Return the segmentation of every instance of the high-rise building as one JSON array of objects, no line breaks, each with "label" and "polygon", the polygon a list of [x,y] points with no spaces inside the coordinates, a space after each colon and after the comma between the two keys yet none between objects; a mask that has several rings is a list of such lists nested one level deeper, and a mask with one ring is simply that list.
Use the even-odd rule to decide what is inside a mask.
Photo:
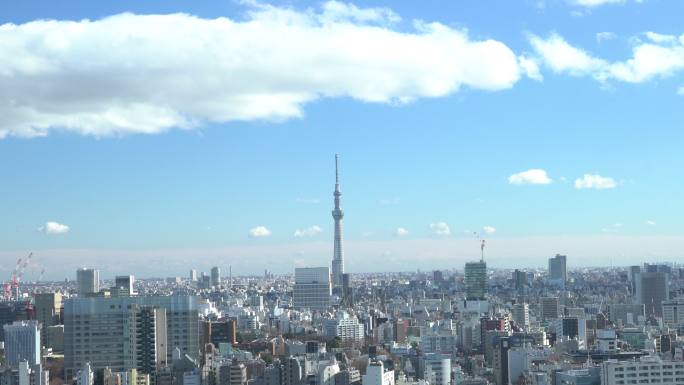
[{"label": "high-rise building", "polygon": [[138,310],[132,312],[133,320],[132,324],[135,328],[135,345],[136,369],[143,374],[152,374],[156,371],[166,366],[168,354],[167,317],[167,313],[165,308],[150,307],[146,306],[138,308]]},{"label": "high-rise building", "polygon": [[100,288],[99,286],[100,284],[99,270],[93,269],[83,268],[78,270],[77,271],[77,280],[78,292],[79,296],[86,296],[86,295],[99,292]]},{"label": "high-rise building", "polygon": [[580,350],[586,348],[587,335],[586,320],[582,318],[570,317],[562,317],[553,321],[553,325],[556,335],[556,341],[565,340],[576,339],[578,342]]},{"label": "high-rise building", "polygon": [[665,272],[642,272],[637,275],[636,282],[636,302],[645,306],[646,316],[656,316],[661,317],[663,313],[662,310],[662,302],[669,299],[669,275]]},{"label": "high-rise building", "polygon": [[514,284],[515,289],[519,292],[522,292],[527,285],[527,274],[526,272],[515,269],[512,276]]},{"label": "high-rise building", "polygon": [[337,288],[342,286],[343,282],[343,275],[345,271],[344,266],[344,262],[342,225],[342,221],[344,214],[341,208],[341,203],[340,201],[341,195],[339,179],[339,155],[335,154],[335,170],[336,180],[334,194],[334,207],[332,214],[334,221],[334,245],[332,265],[332,273],[333,285]]},{"label": "high-rise building", "polygon": [[630,284],[631,292],[632,296],[636,294],[636,281],[638,277],[638,275],[641,271],[641,266],[637,265],[633,266],[630,266],[629,269],[629,276],[628,276]]},{"label": "high-rise building", "polygon": [[304,364],[300,362],[301,361],[295,357],[291,356],[284,359],[282,365],[282,385],[300,385],[301,382],[305,374]]},{"label": "high-rise building", "polygon": [[487,290],[487,271],[486,262],[481,260],[478,262],[469,262],[465,264],[465,277],[464,281],[467,300],[483,300],[486,298]]},{"label": "high-rise building", "polygon": [[311,267],[307,268],[295,268],[295,282],[293,296],[294,307],[300,308],[319,309],[317,310],[327,309],[330,305],[330,301],[332,293],[332,289],[330,275],[330,269],[326,267]]},{"label": "high-rise building", "polygon": [[7,363],[13,367],[17,367],[20,361],[26,360],[31,365],[36,365],[40,364],[41,345],[40,328],[39,323],[34,320],[32,321],[16,321],[11,324],[3,326],[4,333],[5,357]]},{"label": "high-rise building", "polygon": [[[93,369],[99,370],[109,366],[114,372],[120,372],[135,368],[141,370],[137,355],[147,356],[147,362],[151,362],[153,348],[159,363],[164,359],[170,363],[174,349],[178,348],[181,353],[198,360],[199,348],[199,314],[197,296],[178,296],[133,296],[69,298],[64,303],[64,344],[65,358],[64,365],[66,378],[71,378],[83,364],[89,362]],[[166,319],[166,331],[163,327],[164,315]],[[154,309],[165,309],[165,313]],[[166,354],[162,353],[165,347]]]},{"label": "high-rise building", "polygon": [[659,356],[646,356],[636,360],[623,361],[611,360],[606,360],[601,363],[601,379],[600,383],[603,385],[618,385],[627,384],[638,379],[639,383],[656,383],[672,385],[680,385],[684,384],[684,378],[681,374],[684,370],[684,362],[680,361],[663,361]]},{"label": "high-rise building", "polygon": [[61,293],[40,293],[35,295],[35,304],[36,320],[42,325],[41,342],[42,346],[51,346],[49,339],[49,334],[46,332],[49,327],[60,323],[60,316],[62,308],[62,297]]},{"label": "high-rise building", "polygon": [[221,321],[214,321],[210,323],[210,337],[211,343],[218,347],[220,343],[228,343],[232,345],[237,344],[236,332],[237,328],[237,323],[235,319],[229,319]]},{"label": "high-rise building", "polygon": [[222,365],[219,369],[219,385],[247,385],[247,370],[246,366],[242,363],[238,362],[237,359],[233,359],[232,362]]},{"label": "high-rise building", "polygon": [[672,328],[676,328],[684,324],[684,299],[680,298],[662,302],[663,312],[663,323],[667,326]]},{"label": "high-rise building", "polygon": [[211,272],[211,285],[215,287],[219,286],[221,281],[220,268],[218,267],[212,267]]},{"label": "high-rise building", "polygon": [[195,269],[191,269],[190,271],[189,278],[191,282],[196,282],[198,280],[197,275],[197,270]]},{"label": "high-rise building", "polygon": [[555,257],[549,258],[548,265],[549,279],[565,284],[567,281],[567,256],[558,254],[557,253]]},{"label": "high-rise building", "polygon": [[423,377],[430,385],[449,385],[452,383],[451,378],[451,359],[450,355],[435,353],[428,353],[422,356],[422,361]]},{"label": "high-rise building", "polygon": [[114,289],[119,296],[132,296],[136,294],[134,290],[134,284],[135,280],[133,275],[123,275],[115,277],[115,282]]},{"label": "high-rise building", "polygon": [[540,300],[540,311],[542,320],[546,321],[558,318],[560,315],[560,302],[558,297],[542,297]]},{"label": "high-rise building", "polygon": [[513,307],[511,312],[513,320],[518,326],[523,327],[527,327],[530,325],[529,310],[529,305],[526,303],[516,303]]},{"label": "high-rise building", "polygon": [[362,385],[394,385],[395,383],[394,371],[392,370],[385,371],[382,361],[373,361],[368,364],[366,371],[366,374],[362,376]]}]

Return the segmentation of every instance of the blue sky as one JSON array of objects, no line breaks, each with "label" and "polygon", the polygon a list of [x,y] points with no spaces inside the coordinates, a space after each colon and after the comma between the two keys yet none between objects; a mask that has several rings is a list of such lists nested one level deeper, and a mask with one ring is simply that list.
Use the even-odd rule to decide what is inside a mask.
[{"label": "blue sky", "polygon": [[[0,4],[0,53],[9,59],[0,69],[0,181],[0,259],[5,270],[30,249],[51,278],[64,278],[81,265],[99,265],[106,275],[133,270],[138,275],[185,275],[187,269],[234,265],[237,272],[290,271],[294,265],[325,265],[332,255],[333,153],[340,152],[347,264],[350,271],[456,268],[479,253],[474,231],[488,239],[488,258],[494,267],[543,266],[554,252],[568,253],[570,266],[676,260],[684,243],[680,200],[684,109],[684,31],[681,24],[684,3],[672,1],[557,1],[415,1],[246,3],[232,2],[30,2]],[[382,268],[368,260],[386,260]],[[576,182],[587,174],[589,185]]]}]

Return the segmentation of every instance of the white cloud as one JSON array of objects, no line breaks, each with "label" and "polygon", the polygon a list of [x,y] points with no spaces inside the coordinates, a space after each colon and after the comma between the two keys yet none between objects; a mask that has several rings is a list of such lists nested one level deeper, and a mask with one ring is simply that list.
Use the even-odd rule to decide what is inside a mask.
[{"label": "white cloud", "polygon": [[650,40],[655,43],[676,43],[677,41],[677,37],[673,35],[663,34],[658,33],[649,31],[650,32],[645,32],[644,35]]},{"label": "white cloud", "polygon": [[604,177],[600,175],[584,174],[582,178],[575,179],[575,188],[578,189],[611,189],[617,187],[617,182],[612,178],[608,177]]},{"label": "white cloud", "polygon": [[267,237],[271,235],[272,234],[270,230],[264,226],[258,226],[249,230],[248,235],[252,238]]},{"label": "white cloud", "polygon": [[647,219],[646,224],[650,226],[655,226],[657,224],[656,221],[652,220],[648,220]]},{"label": "white cloud", "polygon": [[323,11],[320,17],[325,23],[338,22],[373,23],[385,24],[385,25],[397,23],[401,21],[401,17],[388,8],[368,8],[362,9],[351,3],[344,3],[337,1],[328,1],[322,5]]},{"label": "white cloud", "polygon": [[678,38],[672,39],[666,35],[647,33],[650,42],[635,40],[632,49],[632,56],[626,60],[612,62],[596,57],[581,49],[571,45],[562,37],[554,33],[545,39],[534,35],[530,36],[530,43],[545,65],[556,73],[563,73],[575,76],[590,76],[602,82],[613,80],[632,83],[641,83],[655,78],[671,76],[679,71],[684,70],[684,34]]},{"label": "white cloud", "polygon": [[677,91],[677,94],[681,96],[684,96],[684,85],[682,86],[680,86]]},{"label": "white cloud", "polygon": [[492,234],[496,232],[497,230],[497,229],[491,226],[484,226],[483,229],[484,232],[488,234]]},{"label": "white cloud", "polygon": [[509,184],[519,185],[526,184],[550,184],[552,181],[548,176],[545,170],[541,169],[532,169],[525,171],[514,174],[508,177]]},{"label": "white cloud", "polygon": [[312,237],[317,235],[321,233],[322,231],[321,226],[320,228],[318,225],[314,225],[303,229],[297,229],[294,233],[294,237],[298,238],[307,237]]},{"label": "white cloud", "polygon": [[400,227],[396,229],[394,233],[395,236],[407,236],[409,233],[410,232],[406,229],[402,227]]},{"label": "white cloud", "polygon": [[596,39],[597,43],[601,44],[602,42],[612,40],[616,38],[617,36],[615,33],[611,32],[598,32],[600,33],[596,33]]},{"label": "white cloud", "polygon": [[387,8],[362,8],[338,2],[328,2],[317,8],[302,10],[253,3],[245,17],[206,19],[185,14],[151,15],[120,14],[97,20],[66,21],[38,20],[19,25],[9,24],[0,25],[0,85],[0,137],[11,136],[29,137],[46,135],[56,130],[100,137],[136,133],[156,134],[174,128],[193,129],[212,122],[265,120],[278,121],[302,116],[304,104],[323,98],[346,97],[365,102],[384,103],[405,103],[421,98],[446,96],[465,88],[493,91],[511,88],[526,72],[536,76],[528,63],[522,69],[515,53],[501,41],[472,39],[465,29],[456,29],[443,24],[415,21],[408,27],[392,27],[400,18]]},{"label": "white cloud", "polygon": [[525,56],[518,56],[518,62],[521,69],[526,76],[534,80],[539,81],[543,81],[543,77],[540,71],[539,64],[536,58],[532,58]]},{"label": "white cloud", "polygon": [[44,233],[49,235],[62,234],[66,233],[70,231],[70,227],[64,224],[52,221],[48,221],[43,225],[38,228],[38,231],[44,232]]},{"label": "white cloud", "polygon": [[434,223],[430,224],[430,228],[434,234],[439,235],[449,235],[451,234],[450,229],[447,223],[443,222],[436,222],[438,223]]},{"label": "white cloud", "polygon": [[530,38],[530,42],[535,51],[543,60],[546,65],[553,71],[559,73],[567,73],[577,76],[589,74],[598,71],[605,66],[605,62],[601,60],[594,58],[586,52],[569,44],[560,35],[553,33],[546,39],[533,35]]}]

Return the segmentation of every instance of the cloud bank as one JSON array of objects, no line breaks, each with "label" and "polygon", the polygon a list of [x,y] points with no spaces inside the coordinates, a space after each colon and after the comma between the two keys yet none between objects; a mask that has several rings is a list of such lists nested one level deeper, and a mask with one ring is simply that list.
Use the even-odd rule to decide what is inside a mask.
[{"label": "cloud bank", "polygon": [[632,83],[640,83],[659,78],[666,78],[684,70],[684,34],[680,36],[658,34],[653,32],[645,32],[644,39],[634,39],[635,43],[632,49],[632,57],[622,61],[610,61],[597,57],[582,49],[569,44],[561,35],[554,33],[545,38],[534,35],[530,35],[530,44],[545,66],[549,68],[555,73],[566,74],[573,76],[590,76],[602,82],[611,80]]},{"label": "cloud bank", "polygon": [[465,88],[492,91],[510,88],[524,75],[538,76],[538,69],[527,60],[521,68],[520,59],[501,41],[471,39],[466,31],[437,23],[413,21],[411,29],[394,27],[402,18],[385,8],[361,8],[332,0],[315,9],[299,10],[253,3],[244,18],[239,20],[226,18],[206,19],[186,14],[152,15],[120,14],[96,20],[68,21],[38,20],[22,24],[0,24],[0,84],[0,136],[34,137],[47,135],[52,131],[63,131],[99,137],[137,133],[154,134],[175,128],[192,129],[211,123],[262,120],[275,121],[302,117],[304,104],[323,98],[347,97],[364,102],[385,103],[405,103],[421,98],[443,97]]}]

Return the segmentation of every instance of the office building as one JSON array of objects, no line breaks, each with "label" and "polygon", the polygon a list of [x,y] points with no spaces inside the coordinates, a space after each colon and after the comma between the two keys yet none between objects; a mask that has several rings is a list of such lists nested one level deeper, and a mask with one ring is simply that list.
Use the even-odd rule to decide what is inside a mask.
[{"label": "office building", "polygon": [[306,308],[318,310],[327,309],[330,305],[332,290],[330,274],[330,269],[326,267],[311,267],[307,268],[295,268],[295,282],[293,296],[294,308]]},{"label": "office building", "polygon": [[122,275],[115,277],[115,284],[113,290],[117,295],[122,296],[132,296],[136,294],[134,290],[134,284],[135,280],[133,275]]},{"label": "office building", "polygon": [[526,303],[518,303],[513,306],[511,313],[513,321],[520,327],[524,328],[529,326],[530,324],[529,309],[529,305]]},{"label": "office building", "polygon": [[334,246],[332,264],[332,274],[333,284],[335,288],[341,288],[343,284],[343,275],[345,272],[344,263],[343,240],[343,235],[342,222],[344,215],[344,213],[341,208],[341,195],[339,179],[339,155],[335,154],[335,175],[336,179],[334,193],[334,208],[332,212],[332,216],[334,220]]},{"label": "office building", "polygon": [[662,316],[664,325],[673,328],[677,328],[682,325],[684,325],[684,298],[677,298],[677,299],[665,301],[662,303],[663,311],[663,316]]},{"label": "office building", "polygon": [[47,348],[51,348],[53,352],[62,353],[64,349],[64,325],[60,324],[61,325],[53,325],[41,330],[41,334],[47,334],[47,339],[48,343]]},{"label": "office building", "polygon": [[11,324],[3,326],[5,341],[4,340],[5,352],[5,359],[8,364],[16,369],[20,361],[26,360],[31,365],[36,365],[40,364],[41,345],[41,330],[38,322],[34,320],[32,321],[16,321]]},{"label": "office building", "polygon": [[136,363],[135,369],[142,374],[151,374],[160,369],[166,366],[168,354],[167,317],[166,309],[156,307],[144,306],[138,308],[134,307],[132,313],[133,322],[130,324],[136,328],[130,332],[135,336],[134,345],[131,349],[135,351]]},{"label": "office building", "polygon": [[191,269],[190,271],[189,278],[191,282],[197,282],[198,278],[197,274],[197,270],[195,269]]},{"label": "office building", "polygon": [[642,272],[638,274],[636,281],[636,302],[645,306],[645,310],[646,316],[653,316],[662,317],[662,302],[669,300],[669,276],[668,272],[656,271],[654,272]]},{"label": "office building", "polygon": [[98,293],[100,289],[100,283],[99,270],[93,269],[84,268],[77,270],[77,282],[78,292],[79,296],[86,296],[94,293]]},{"label": "office building", "polygon": [[527,280],[527,274],[526,272],[515,269],[512,276],[513,281],[515,289],[519,292],[523,292],[525,288],[528,285]]},{"label": "office building", "polygon": [[292,357],[288,357],[283,360],[282,365],[282,385],[300,385],[302,380],[305,376],[304,365],[298,358]]},{"label": "office building", "polygon": [[645,306],[642,304],[611,304],[609,307],[609,320],[616,325],[622,324],[623,325],[638,325],[639,319],[645,317]]},{"label": "office building", "polygon": [[[139,370],[161,364],[165,361],[170,364],[172,352],[177,348],[180,353],[188,355],[197,360],[199,353],[199,317],[197,296],[133,296],[70,298],[64,302],[64,344],[65,358],[64,365],[66,378],[71,378],[84,363],[90,363],[93,369],[99,370],[109,366],[114,372],[120,372],[135,368]],[[142,364],[135,358],[139,355],[145,356],[148,364]],[[166,328],[164,329],[164,315],[166,319]],[[107,333],[97,332],[106,329]]]},{"label": "office building", "polygon": [[233,359],[232,362],[222,365],[219,370],[219,385],[247,385],[247,369],[244,364],[239,362],[235,359]]},{"label": "office building", "polygon": [[362,385],[394,385],[395,383],[394,370],[385,371],[382,361],[373,361],[368,364],[368,366],[366,370],[366,374],[362,376]]},{"label": "office building", "polygon": [[211,276],[211,286],[217,287],[220,286],[221,282],[221,278],[220,269],[219,267],[213,267],[210,272]]},{"label": "office building", "polygon": [[622,361],[608,360],[601,363],[601,385],[626,385],[636,383],[642,384],[647,383],[654,383],[666,385],[684,385],[684,362],[680,361],[664,361],[656,356],[642,357],[638,360]]},{"label": "office building", "polygon": [[555,281],[564,285],[567,280],[567,257],[564,255],[556,254],[556,256],[549,259],[548,263],[548,267],[549,279]]},{"label": "office building", "polygon": [[345,312],[340,312],[336,318],[325,320],[323,327],[323,334],[328,337],[333,338],[338,338],[344,341],[351,341],[362,342],[364,339],[364,325],[358,321],[357,317],[352,317]]},{"label": "office building", "polygon": [[44,346],[50,346],[52,345],[49,339],[50,335],[46,332],[49,327],[60,324],[60,319],[62,307],[62,297],[61,293],[39,293],[35,295],[35,310],[36,320],[40,323],[42,332],[41,335],[41,344]]},{"label": "office building", "polygon": [[540,300],[540,311],[542,320],[546,321],[558,318],[560,315],[560,303],[558,297],[542,297]]},{"label": "office building", "polygon": [[451,359],[450,355],[434,353],[429,353],[422,356],[422,359],[423,379],[427,381],[430,385],[451,385]]},{"label": "office building", "polygon": [[586,320],[581,318],[569,317],[564,317],[553,320],[553,328],[556,334],[556,341],[577,340],[579,348],[582,349],[586,348],[587,335]]},{"label": "office building", "polygon": [[487,271],[486,262],[481,260],[477,262],[468,262],[465,266],[465,278],[464,280],[466,296],[466,300],[485,300],[487,292]]},{"label": "office building", "polygon": [[237,328],[237,323],[235,319],[226,319],[228,320],[216,321],[210,323],[210,336],[211,343],[218,347],[220,343],[227,343],[233,345],[237,344],[236,332]]}]

